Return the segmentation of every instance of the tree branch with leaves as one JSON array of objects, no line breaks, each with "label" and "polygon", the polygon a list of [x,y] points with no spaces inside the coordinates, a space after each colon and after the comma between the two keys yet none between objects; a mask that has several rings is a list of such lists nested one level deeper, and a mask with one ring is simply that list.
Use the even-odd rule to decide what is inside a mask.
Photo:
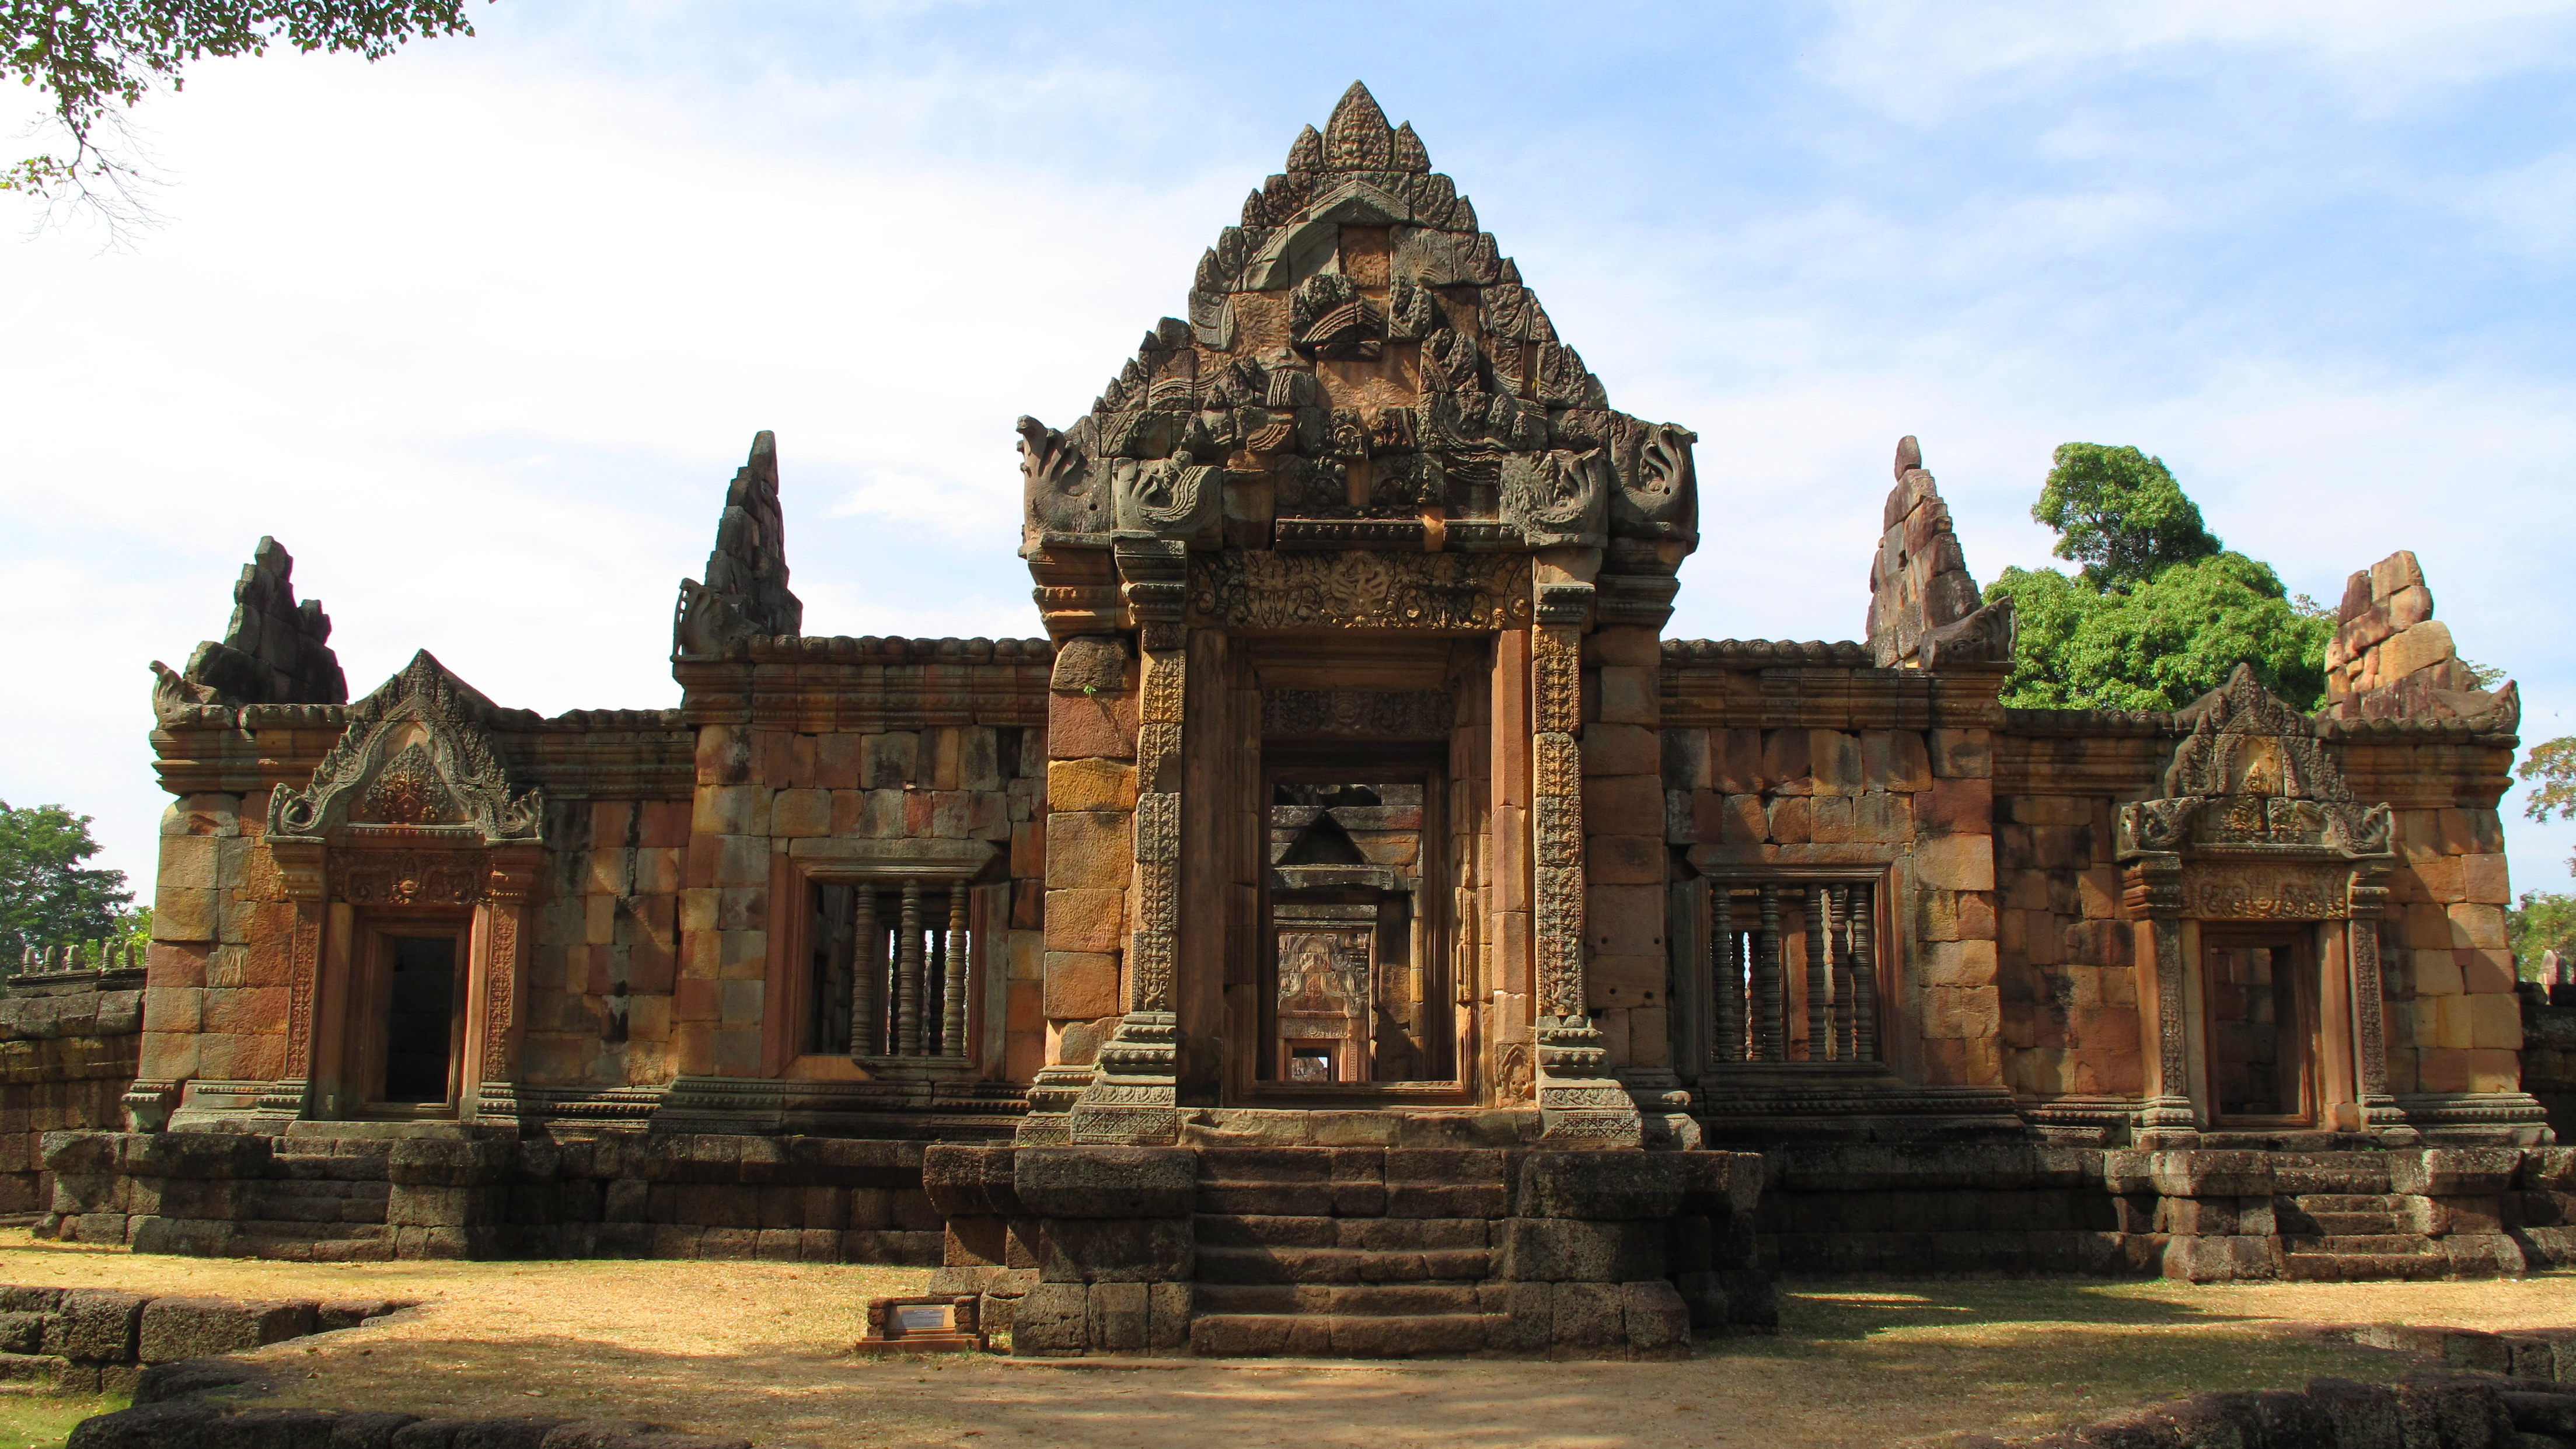
[{"label": "tree branch with leaves", "polygon": [[303,52],[355,53],[373,62],[415,38],[472,33],[462,0],[0,0],[0,78],[11,77],[49,97],[52,126],[60,132],[63,146],[0,167],[0,190],[99,211],[112,224],[141,219],[132,187],[142,176],[129,144],[118,135],[124,114],[156,88],[182,89],[187,66],[206,59],[262,54],[281,43]]}]

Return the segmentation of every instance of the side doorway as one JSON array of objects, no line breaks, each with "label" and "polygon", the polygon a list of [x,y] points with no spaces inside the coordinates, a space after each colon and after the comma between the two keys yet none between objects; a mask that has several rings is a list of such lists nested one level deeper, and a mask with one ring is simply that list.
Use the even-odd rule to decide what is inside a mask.
[{"label": "side doorway", "polygon": [[2312,929],[2304,926],[2255,927],[2203,925],[2201,935],[2203,1021],[2208,1097],[2213,1126],[2222,1129],[2311,1128],[2317,1125],[2319,1108],[2319,975]]}]

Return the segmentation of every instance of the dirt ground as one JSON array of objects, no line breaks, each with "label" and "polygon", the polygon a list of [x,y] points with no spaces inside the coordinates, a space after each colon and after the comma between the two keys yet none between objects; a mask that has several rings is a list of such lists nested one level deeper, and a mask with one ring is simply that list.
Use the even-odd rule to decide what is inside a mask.
[{"label": "dirt ground", "polygon": [[1561,1446],[1576,1449],[1937,1444],[1960,1431],[2032,1434],[2204,1389],[2295,1386],[2319,1374],[2388,1379],[2414,1366],[2402,1356],[2319,1341],[2308,1324],[2391,1322],[2494,1328],[2576,1325],[2576,1275],[2481,1283],[2208,1286],[2053,1282],[1792,1283],[1784,1289],[1784,1331],[1774,1338],[1703,1340],[1693,1361],[1663,1364],[1026,1362],[998,1359],[861,1360],[850,1353],[869,1295],[919,1290],[927,1271],[854,1266],[666,1261],[313,1265],[157,1257],[47,1243],[0,1231],[0,1282],[218,1295],[418,1298],[424,1307],[367,1327],[271,1346],[256,1357],[307,1376],[274,1401],[457,1415],[528,1413],[641,1419],[809,1449],[1000,1449],[1013,1444],[1069,1449],[1297,1449]]}]

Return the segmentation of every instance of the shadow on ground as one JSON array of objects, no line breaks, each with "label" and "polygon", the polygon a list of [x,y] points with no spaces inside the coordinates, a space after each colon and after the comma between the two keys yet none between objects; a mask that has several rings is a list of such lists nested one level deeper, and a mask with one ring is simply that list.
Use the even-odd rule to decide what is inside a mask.
[{"label": "shadow on ground", "polygon": [[309,1339],[260,1354],[293,1378],[278,1401],[444,1415],[540,1414],[637,1418],[813,1449],[1027,1444],[1082,1449],[1336,1449],[1517,1449],[1534,1443],[1576,1449],[1662,1449],[1701,1445],[1878,1445],[1938,1442],[1960,1432],[2041,1433],[2134,1406],[2215,1388],[2296,1386],[2320,1374],[2384,1380],[2408,1367],[2398,1356],[2316,1341],[2274,1321],[2138,1294],[2128,1285],[2057,1282],[1802,1284],[1784,1292],[1784,1330],[1778,1337],[1702,1340],[1692,1361],[1660,1364],[1555,1364],[1486,1360],[1383,1365],[1172,1361],[1111,1367],[964,1357],[861,1361],[839,1344],[764,1342],[708,1354],[652,1352],[564,1335],[485,1341],[439,1335],[434,1311],[407,1332],[360,1345]]}]

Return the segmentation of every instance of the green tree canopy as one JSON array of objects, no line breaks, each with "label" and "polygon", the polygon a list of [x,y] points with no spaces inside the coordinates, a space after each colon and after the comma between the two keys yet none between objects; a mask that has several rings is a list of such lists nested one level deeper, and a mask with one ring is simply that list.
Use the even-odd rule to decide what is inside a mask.
[{"label": "green tree canopy", "polygon": [[90,834],[91,817],[72,814],[59,805],[13,808],[0,801],[0,972],[15,971],[29,945],[45,947],[125,935],[121,922],[132,895],[121,871],[81,867],[101,849]]},{"label": "green tree canopy", "polygon": [[2507,912],[2509,941],[2520,977],[2536,979],[2544,952],[2557,950],[2563,962],[2576,966],[2576,897],[2558,893],[2524,892],[2516,907]]},{"label": "green tree canopy", "polygon": [[299,50],[355,53],[376,61],[413,38],[472,32],[463,0],[0,0],[0,78],[13,78],[50,96],[55,121],[69,144],[67,155],[41,154],[0,168],[0,188],[106,207],[112,220],[134,168],[100,134],[117,121],[116,107],[131,108],[162,82],[180,90],[186,65],[201,59],[261,54],[279,42]]},{"label": "green tree canopy", "polygon": [[2069,442],[2059,447],[2032,516],[2060,534],[2055,556],[2084,564],[2082,578],[2097,591],[2128,588],[2150,580],[2168,567],[2220,554],[2222,543],[2206,529],[2201,514],[2160,459],[2132,447]]},{"label": "green tree canopy", "polygon": [[2018,619],[2017,656],[2002,699],[2016,708],[2178,709],[2221,684],[2240,661],[2250,664],[2261,683],[2296,708],[2313,710],[2324,696],[2324,649],[2336,626],[2329,612],[2289,595],[2271,566],[2222,547],[2164,464],[2134,448],[2072,443],[2060,447],[2034,516],[2060,531],[2057,555],[2086,563],[2081,575],[2008,567],[1985,591],[1986,602],[2012,597]]}]

